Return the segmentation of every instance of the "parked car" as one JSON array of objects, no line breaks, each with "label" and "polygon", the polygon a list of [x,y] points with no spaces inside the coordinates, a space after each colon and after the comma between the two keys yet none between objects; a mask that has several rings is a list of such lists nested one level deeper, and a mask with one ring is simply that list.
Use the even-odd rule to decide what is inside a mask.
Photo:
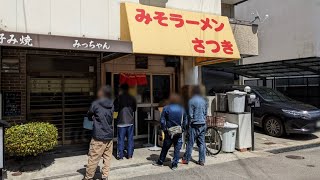
[{"label": "parked car", "polygon": [[[285,134],[308,134],[314,132],[320,128],[320,109],[315,107],[292,99],[284,95],[278,91],[270,88],[262,87],[251,87],[252,91],[260,101],[260,107],[254,108],[254,121],[255,125],[263,128],[266,134],[276,137],[280,137]],[[235,90],[239,90],[243,91],[245,86],[230,85],[225,87],[214,90],[210,90],[209,94],[212,95],[216,92],[225,92]]]}]

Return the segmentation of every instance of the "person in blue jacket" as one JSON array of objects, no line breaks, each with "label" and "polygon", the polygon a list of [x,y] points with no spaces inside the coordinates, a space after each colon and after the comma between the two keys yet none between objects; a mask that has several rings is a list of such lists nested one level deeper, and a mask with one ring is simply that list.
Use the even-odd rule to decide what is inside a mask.
[{"label": "person in blue jacket", "polygon": [[195,86],[192,91],[193,97],[189,100],[188,104],[189,118],[189,129],[188,134],[189,132],[189,138],[186,151],[182,160],[182,164],[188,164],[191,159],[192,152],[194,144],[195,140],[199,149],[199,162],[198,160],[199,165],[204,166],[205,161],[206,149],[205,139],[206,127],[206,120],[208,104],[204,97],[201,96],[201,90],[200,86]]},{"label": "person in blue jacket", "polygon": [[171,94],[169,100],[169,105],[165,106],[161,115],[160,121],[161,125],[161,129],[164,131],[165,137],[162,149],[159,158],[153,165],[159,166],[163,166],[166,156],[173,143],[174,147],[174,157],[172,161],[171,166],[172,170],[176,170],[178,166],[178,164],[180,157],[180,151],[182,147],[182,134],[171,135],[168,131],[169,128],[176,126],[181,126],[183,131],[186,127],[187,123],[187,116],[185,111],[181,103],[181,98],[179,95],[175,94]]}]

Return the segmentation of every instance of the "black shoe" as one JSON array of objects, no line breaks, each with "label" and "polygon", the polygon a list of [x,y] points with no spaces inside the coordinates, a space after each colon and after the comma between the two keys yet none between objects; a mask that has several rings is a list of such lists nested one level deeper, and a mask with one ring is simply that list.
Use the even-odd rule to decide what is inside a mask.
[{"label": "black shoe", "polygon": [[204,162],[199,162],[200,167],[201,166],[204,166]]},{"label": "black shoe", "polygon": [[152,165],[162,167],[163,165],[164,164],[158,161],[155,161],[155,163],[154,161]]},{"label": "black shoe", "polygon": [[133,158],[132,156],[128,156],[127,159],[129,159],[129,160]]},{"label": "black shoe", "polygon": [[108,180],[108,177],[104,178],[101,179],[103,180]]},{"label": "black shoe", "polygon": [[172,164],[171,169],[175,171],[176,169],[177,171],[178,167],[176,164]]}]

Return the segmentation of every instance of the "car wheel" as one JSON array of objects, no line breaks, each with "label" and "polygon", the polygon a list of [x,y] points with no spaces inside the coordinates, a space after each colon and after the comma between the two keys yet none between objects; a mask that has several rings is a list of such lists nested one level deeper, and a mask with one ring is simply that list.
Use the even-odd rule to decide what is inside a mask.
[{"label": "car wheel", "polygon": [[283,124],[279,118],[274,117],[271,117],[267,118],[264,122],[264,129],[267,134],[274,137],[281,137],[284,133],[284,128]]}]

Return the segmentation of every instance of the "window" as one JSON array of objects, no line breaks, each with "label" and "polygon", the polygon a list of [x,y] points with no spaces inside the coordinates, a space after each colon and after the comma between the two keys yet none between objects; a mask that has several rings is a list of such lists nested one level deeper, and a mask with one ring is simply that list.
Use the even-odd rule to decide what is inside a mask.
[{"label": "window", "polygon": [[256,88],[255,91],[259,93],[266,101],[272,101],[270,102],[277,101],[291,101],[293,100],[288,97],[284,95],[278,91],[268,88]]},{"label": "window", "polygon": [[143,86],[138,86],[137,89],[137,103],[151,103],[150,92],[150,75],[145,76],[147,77],[147,83],[148,81],[147,85]]},{"label": "window", "polygon": [[149,107],[138,107],[137,110],[137,114],[138,128],[137,126],[138,130],[138,135],[143,135],[148,133],[148,128],[146,120],[151,112],[152,109]]},{"label": "window", "polygon": [[171,92],[170,75],[153,75],[153,103],[159,103],[159,102],[168,98],[169,98],[170,92]]},{"label": "window", "polygon": [[[150,92],[150,75],[146,75],[148,84],[144,86],[137,86],[137,94],[136,99],[137,97],[137,103],[140,104],[147,103],[151,103]],[[118,74],[114,74],[114,80],[113,84],[114,90],[114,95],[116,98],[119,94],[120,79],[120,75]]]},{"label": "window", "polygon": [[148,56],[135,56],[135,63],[136,69],[148,69]]},{"label": "window", "polygon": [[5,58],[3,59],[2,60],[2,72],[7,73],[19,73],[19,59],[17,58]]}]

